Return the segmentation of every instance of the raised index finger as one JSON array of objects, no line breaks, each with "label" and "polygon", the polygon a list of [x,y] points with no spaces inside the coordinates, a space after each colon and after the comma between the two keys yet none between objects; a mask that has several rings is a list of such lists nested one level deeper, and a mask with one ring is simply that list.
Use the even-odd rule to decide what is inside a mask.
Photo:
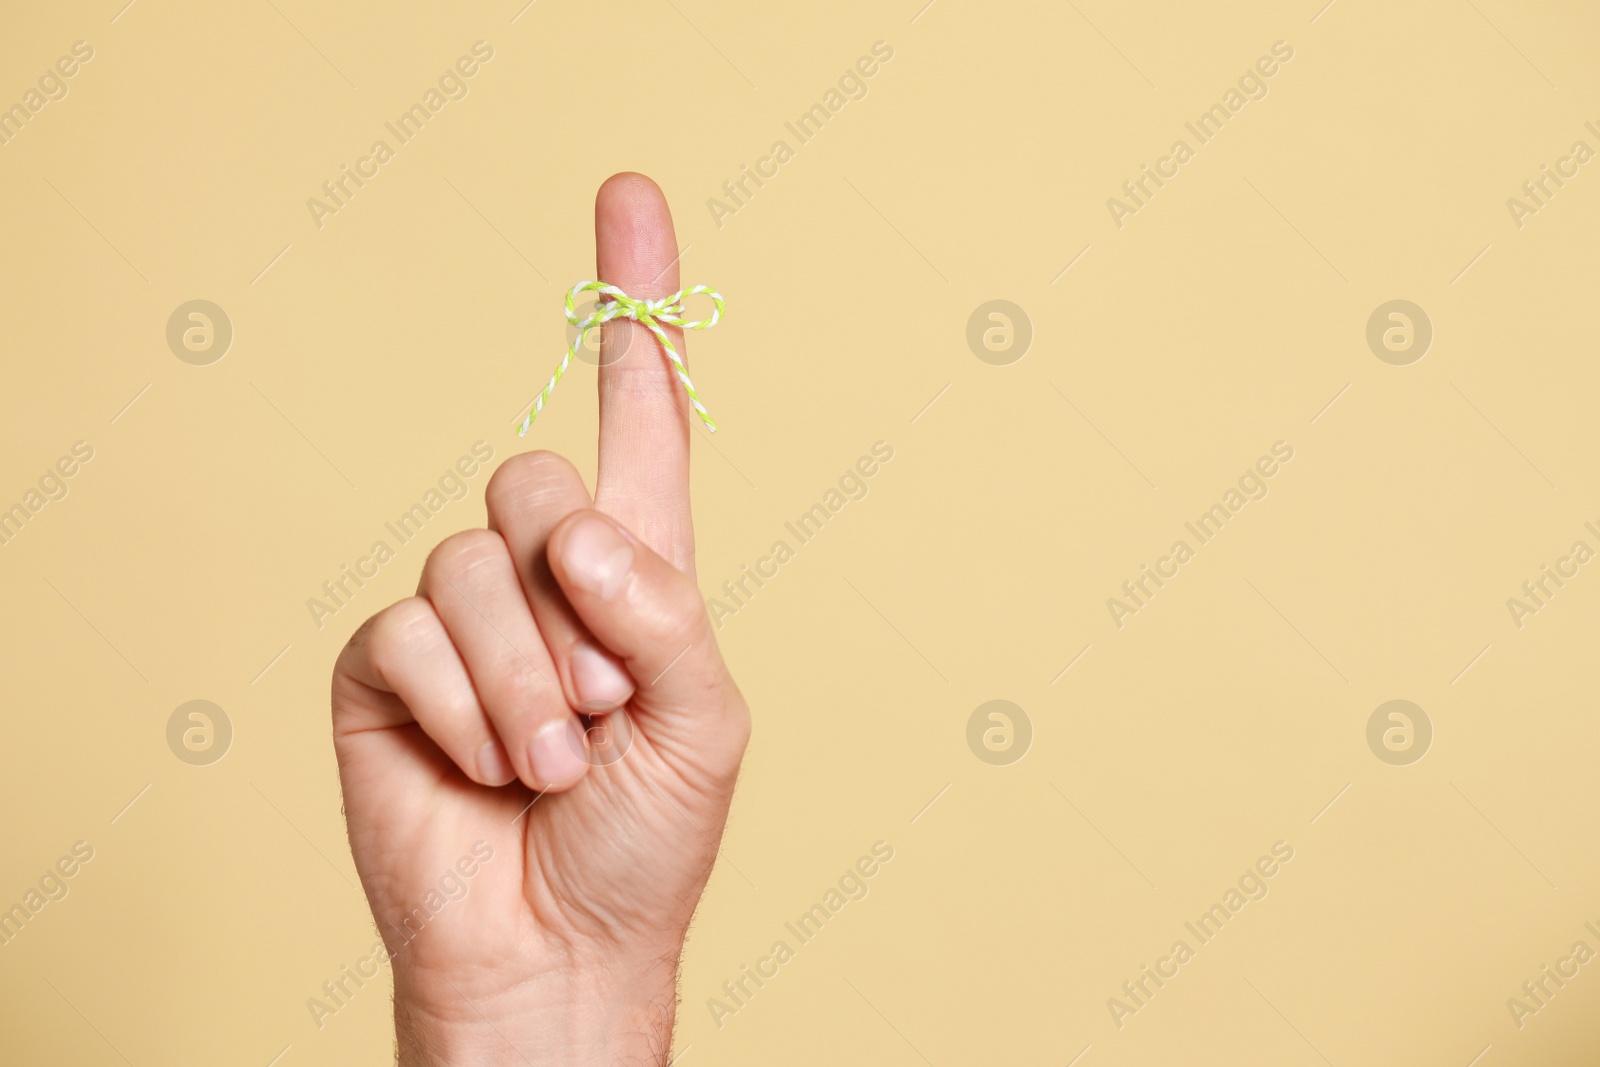
[{"label": "raised index finger", "polygon": [[[619,318],[602,327],[603,358],[599,376],[599,458],[596,506],[620,520],[646,543],[681,569],[693,572],[693,535],[689,501],[689,420],[692,416],[686,395],[657,339],[644,325]],[[596,199],[597,277],[637,299],[656,299],[679,290],[678,250],[670,211],[663,193],[650,178],[634,173],[621,173],[605,181]],[[687,360],[682,331],[669,325],[666,330],[678,352]]]}]

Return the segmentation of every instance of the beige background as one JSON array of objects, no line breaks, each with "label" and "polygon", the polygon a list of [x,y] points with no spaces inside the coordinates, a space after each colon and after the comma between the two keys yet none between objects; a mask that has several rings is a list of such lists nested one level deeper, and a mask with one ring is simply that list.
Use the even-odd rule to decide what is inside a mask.
[{"label": "beige background", "polygon": [[[497,455],[546,446],[594,471],[593,368],[579,364],[525,445],[511,425],[561,353],[563,288],[593,273],[591,198],[610,172],[647,171],[675,204],[685,279],[725,291],[728,319],[692,343],[697,383],[724,432],[695,442],[701,585],[712,596],[880,439],[895,457],[720,633],[756,723],[729,833],[686,954],[677,1045],[681,1064],[1578,1064],[1600,1050],[1600,964],[1590,963],[1519,1029],[1505,1002],[1600,924],[1595,698],[1600,569],[1590,564],[1519,630],[1505,601],[1599,522],[1593,308],[1600,164],[1589,164],[1519,230],[1505,202],[1600,120],[1594,9],[1574,2],[1111,4],[819,3],[766,9],[717,0],[320,5],[298,0],[115,0],[9,9],[0,20],[0,105],[10,105],[80,39],[95,55],[0,153],[0,313],[5,341],[0,506],[15,504],[77,440],[95,455],[0,553],[5,610],[0,907],[18,902],[77,840],[95,856],[0,954],[0,1056],[6,1063],[328,1065],[387,1061],[388,990],[371,985],[319,1029],[305,1003],[376,939],[345,844],[325,697],[332,659],[360,619],[411,590],[429,544],[482,518],[482,475],[320,630],[305,605],[479,438]],[[1279,439],[1295,459],[1123,629],[1105,604]],[[1280,39],[1295,50],[1267,88],[1120,230],[1105,204]],[[480,39],[495,58],[320,230],[305,204]],[[1106,1004],[1280,839],[1295,859],[1136,1015],[1117,1026]],[[896,858],[720,1029],[706,1005],[879,839]],[[707,204],[879,40],[895,57],[734,216],[715,222]],[[1396,297],[1424,307],[1436,336],[1420,362],[1391,367],[1366,346],[1368,315]],[[1392,767],[1367,748],[1368,715],[1395,697],[1425,708],[1436,735],[1419,763]],[[192,298],[225,308],[236,337],[220,362],[192,367],[167,348],[167,317]],[[167,748],[166,720],[188,699],[214,700],[235,729],[225,759],[191,767]],[[1021,361],[994,367],[967,348],[968,316],[996,297],[1024,307],[1035,337]],[[992,767],[967,748],[967,718],[993,698],[1023,707],[1034,736],[1021,762]]]}]

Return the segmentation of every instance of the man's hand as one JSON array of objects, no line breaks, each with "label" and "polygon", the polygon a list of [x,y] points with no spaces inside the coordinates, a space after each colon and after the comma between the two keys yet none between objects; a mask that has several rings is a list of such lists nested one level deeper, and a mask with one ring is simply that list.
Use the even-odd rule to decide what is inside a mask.
[{"label": "man's hand", "polygon": [[[361,626],[337,661],[332,684],[333,730],[354,860],[392,962],[401,1064],[665,1064],[670,1047],[682,940],[713,865],[749,729],[749,713],[719,653],[694,577],[689,489],[689,410],[656,340],[639,324],[621,319],[603,326],[603,351],[625,353],[600,369],[599,481],[593,501],[571,463],[546,451],[518,455],[500,466],[487,487],[488,528],[457,533],[436,548],[425,565],[418,595],[390,606]],[[669,210],[659,189],[644,176],[622,173],[605,182],[595,202],[598,277],[638,297],[661,297],[678,289],[677,249]]]}]

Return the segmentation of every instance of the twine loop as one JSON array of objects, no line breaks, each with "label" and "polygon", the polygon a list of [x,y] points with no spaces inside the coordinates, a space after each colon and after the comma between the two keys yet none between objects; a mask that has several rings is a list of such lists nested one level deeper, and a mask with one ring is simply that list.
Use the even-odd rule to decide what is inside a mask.
[{"label": "twine loop", "polygon": [[[537,418],[555,387],[564,375],[577,349],[585,344],[590,331],[618,319],[632,320],[646,327],[658,340],[689,400],[691,406],[710,432],[716,432],[717,427],[700,400],[682,358],[663,327],[670,325],[687,331],[708,329],[717,325],[725,309],[725,302],[719,293],[707,286],[697,285],[660,298],[644,299],[632,297],[616,286],[597,281],[584,281],[574,286],[566,295],[564,303],[567,321],[577,332],[556,370],[524,419],[517,436],[523,436]],[[708,319],[690,321],[684,319],[686,299],[703,294],[710,298],[714,307]],[[577,302],[583,293],[598,293],[601,301],[585,315],[579,312]]]}]

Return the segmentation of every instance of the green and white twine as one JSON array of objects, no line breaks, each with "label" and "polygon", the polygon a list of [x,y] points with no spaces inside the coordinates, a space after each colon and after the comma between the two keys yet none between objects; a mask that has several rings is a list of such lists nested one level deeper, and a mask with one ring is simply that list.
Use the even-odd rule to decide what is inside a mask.
[{"label": "green and white twine", "polygon": [[[659,341],[693,408],[711,433],[718,428],[701,402],[680,355],[662,326],[676,326],[686,331],[707,329],[718,324],[725,309],[723,297],[708,286],[700,285],[654,300],[633,298],[615,286],[597,281],[584,281],[573,287],[564,298],[566,319],[577,331],[576,336],[519,429],[518,437],[525,435],[568,368],[578,348],[584,344],[590,331],[616,319],[630,319],[646,327]],[[709,319],[688,322],[683,319],[685,298],[703,294],[709,296],[714,306]],[[581,315],[576,306],[580,294],[595,292],[603,298],[588,315]]]}]

